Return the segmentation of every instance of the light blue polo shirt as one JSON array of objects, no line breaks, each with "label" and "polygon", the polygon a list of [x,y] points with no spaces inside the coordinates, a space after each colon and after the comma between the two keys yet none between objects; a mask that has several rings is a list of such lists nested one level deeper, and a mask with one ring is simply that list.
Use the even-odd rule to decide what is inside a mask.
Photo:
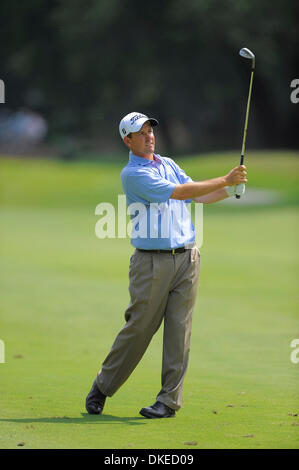
[{"label": "light blue polo shirt", "polygon": [[190,213],[190,204],[192,200],[182,200],[169,199],[177,185],[193,181],[172,159],[155,154],[153,161],[137,156],[130,152],[128,163],[121,173],[121,179],[123,190],[126,196],[126,200],[132,223],[131,244],[137,248],[144,249],[161,249],[168,250],[186,246],[193,243],[195,239],[195,232]]}]

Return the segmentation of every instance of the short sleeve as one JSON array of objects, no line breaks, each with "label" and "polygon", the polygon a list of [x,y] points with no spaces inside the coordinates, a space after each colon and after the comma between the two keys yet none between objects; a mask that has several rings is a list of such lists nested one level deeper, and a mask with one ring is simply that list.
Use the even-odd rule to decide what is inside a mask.
[{"label": "short sleeve", "polygon": [[192,182],[193,182],[192,178],[187,175],[186,174],[172,159],[171,162],[172,164],[175,168],[176,172],[181,184]]},{"label": "short sleeve", "polygon": [[[186,174],[172,159],[168,159],[168,160],[175,171],[180,184],[184,184],[186,183],[193,182],[192,178],[187,175]],[[192,199],[187,199],[186,198],[185,203],[191,203],[192,201]]]},{"label": "short sleeve", "polygon": [[169,199],[175,188],[176,184],[167,180],[154,172],[142,169],[137,171],[132,174],[127,174],[125,180],[123,181],[123,185],[126,189],[126,193],[131,199],[135,199],[134,196],[135,195],[140,199],[142,199],[148,202],[152,202],[156,203],[165,202]]}]

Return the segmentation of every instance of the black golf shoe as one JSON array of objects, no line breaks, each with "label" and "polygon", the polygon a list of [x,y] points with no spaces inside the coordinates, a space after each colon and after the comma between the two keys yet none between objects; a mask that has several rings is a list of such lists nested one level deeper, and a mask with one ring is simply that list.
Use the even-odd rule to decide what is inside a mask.
[{"label": "black golf shoe", "polygon": [[106,395],[102,394],[98,388],[97,384],[95,380],[89,393],[86,398],[86,409],[89,414],[101,414],[105,405]]},{"label": "black golf shoe", "polygon": [[143,408],[140,410],[140,414],[145,417],[154,419],[157,418],[164,418],[175,417],[175,410],[172,409],[165,405],[164,403],[157,401],[155,404],[149,407]]}]

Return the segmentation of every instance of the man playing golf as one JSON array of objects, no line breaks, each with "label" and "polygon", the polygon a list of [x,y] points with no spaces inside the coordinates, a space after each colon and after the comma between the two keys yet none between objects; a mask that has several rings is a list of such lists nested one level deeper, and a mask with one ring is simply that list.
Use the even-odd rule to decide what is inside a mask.
[{"label": "man playing golf", "polygon": [[140,414],[147,418],[160,418],[173,417],[182,404],[182,389],[188,363],[190,344],[192,314],[197,292],[200,264],[200,253],[195,244],[195,232],[189,212],[185,210],[189,202],[214,203],[230,196],[243,195],[246,181],[246,167],[241,165],[232,169],[227,175],[196,183],[172,160],[156,154],[153,127],[158,125],[158,121],[141,113],[134,112],[127,115],[121,120],[119,127],[120,134],[125,144],[130,150],[129,161],[126,167],[122,170],[121,179],[128,206],[132,208],[131,215],[138,213],[137,222],[133,228],[131,242],[135,249],[130,261],[129,278],[130,303],[125,313],[126,323],[116,338],[98,374],[86,399],[86,408],[89,414],[98,414],[102,413],[107,396],[112,396],[127,379],[140,361],[156,331],[164,320],[162,372],[162,386],[153,405],[140,409]]}]

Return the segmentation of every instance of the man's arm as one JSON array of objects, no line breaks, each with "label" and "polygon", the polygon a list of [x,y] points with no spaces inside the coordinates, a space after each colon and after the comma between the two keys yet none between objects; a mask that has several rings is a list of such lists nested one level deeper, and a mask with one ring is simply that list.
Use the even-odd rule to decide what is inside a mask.
[{"label": "man's arm", "polygon": [[199,203],[209,204],[221,201],[229,197],[229,195],[224,187],[221,189],[217,190],[203,196],[193,198],[194,202]]},{"label": "man's arm", "polygon": [[[201,198],[210,194],[210,198],[204,198],[209,200],[212,196],[211,193],[217,192],[217,198],[219,195],[219,191],[221,191],[221,196],[224,196],[225,186],[233,186],[240,183],[247,183],[246,174],[247,174],[245,165],[241,165],[231,170],[227,175],[223,176],[200,182],[193,182],[181,184],[176,186],[170,198],[180,200]],[[196,201],[199,202],[205,202],[203,201]],[[216,202],[215,200],[210,202]]]}]

